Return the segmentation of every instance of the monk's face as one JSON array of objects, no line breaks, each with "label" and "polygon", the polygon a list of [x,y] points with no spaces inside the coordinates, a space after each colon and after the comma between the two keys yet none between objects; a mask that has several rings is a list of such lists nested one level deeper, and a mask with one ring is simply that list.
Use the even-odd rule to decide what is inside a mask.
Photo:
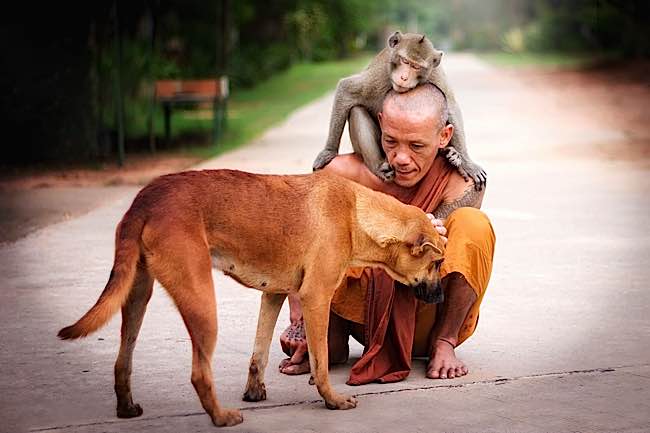
[{"label": "monk's face", "polygon": [[395,171],[395,184],[404,187],[411,187],[417,184],[428,172],[439,149],[444,148],[449,142],[453,133],[453,125],[439,125],[439,111],[434,107],[430,110],[425,110],[421,112],[410,112],[403,109],[393,103],[387,102],[378,116],[382,132],[382,146],[388,161]]}]

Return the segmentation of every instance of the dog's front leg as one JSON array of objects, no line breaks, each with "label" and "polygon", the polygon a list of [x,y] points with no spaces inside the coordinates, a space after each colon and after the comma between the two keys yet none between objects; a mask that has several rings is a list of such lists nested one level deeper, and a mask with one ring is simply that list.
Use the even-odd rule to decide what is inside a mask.
[{"label": "dog's front leg", "polygon": [[325,290],[314,293],[305,293],[301,291],[301,301],[306,330],[309,353],[309,358],[312,375],[320,395],[324,398],[326,405],[329,409],[348,409],[356,407],[358,401],[353,397],[337,393],[331,386],[329,379],[328,366],[328,343],[327,338],[328,332],[330,305],[333,291],[329,289],[329,294]]},{"label": "dog's front leg", "polygon": [[260,310],[253,353],[250,362],[248,379],[243,399],[245,401],[260,401],[266,399],[266,393],[264,381],[264,375],[268,360],[269,349],[277,319],[284,301],[287,295],[281,294],[263,293],[261,299]]}]

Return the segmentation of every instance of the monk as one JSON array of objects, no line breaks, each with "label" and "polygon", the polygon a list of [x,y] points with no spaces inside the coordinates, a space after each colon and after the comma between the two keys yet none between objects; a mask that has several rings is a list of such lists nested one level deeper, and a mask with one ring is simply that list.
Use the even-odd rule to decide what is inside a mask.
[{"label": "monk", "polygon": [[[432,379],[449,379],[466,375],[469,368],[456,356],[455,349],[473,333],[477,325],[480,304],[488,284],[492,266],[495,237],[490,221],[480,209],[484,191],[475,191],[473,182],[464,180],[439,152],[449,143],[454,131],[453,125],[447,123],[447,105],[443,93],[433,85],[425,84],[405,93],[389,92],[378,116],[383,150],[396,175],[393,183],[385,183],[372,173],[357,154],[339,155],[322,169],[343,176],[371,188],[391,195],[403,202],[417,206],[429,214],[431,221],[446,241],[446,254],[441,270],[445,300],[438,304],[426,304],[416,299],[411,290],[395,282],[380,269],[351,269],[332,300],[328,338],[330,364],[343,363],[348,360],[350,335],[364,345],[364,354],[352,367],[348,384],[357,385],[373,382],[391,382],[404,379],[410,372],[412,357],[429,357],[425,376]],[[291,325],[281,335],[282,348],[289,357],[280,364],[280,372],[287,374],[302,374],[310,371],[299,297],[294,295],[289,297]],[[353,141],[374,139],[370,131],[377,126],[364,108],[354,107],[350,115],[350,136]]]}]

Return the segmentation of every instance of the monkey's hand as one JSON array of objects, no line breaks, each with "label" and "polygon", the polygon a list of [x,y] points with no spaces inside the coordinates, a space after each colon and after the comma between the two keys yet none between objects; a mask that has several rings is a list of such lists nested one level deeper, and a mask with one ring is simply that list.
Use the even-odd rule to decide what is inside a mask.
[{"label": "monkey's hand", "polygon": [[331,162],[338,154],[337,152],[330,150],[326,148],[322,150],[316,158],[313,164],[313,172],[321,169]]},{"label": "monkey's hand", "polygon": [[473,180],[477,191],[481,191],[485,187],[487,179],[487,174],[483,168],[476,164],[463,158],[460,152],[459,152],[453,147],[448,146],[447,149],[446,157],[451,164],[455,166],[465,181]]},{"label": "monkey's hand", "polygon": [[377,168],[374,173],[381,179],[385,182],[392,182],[395,177],[395,172],[394,170],[387,161],[383,161]]},{"label": "monkey's hand", "polygon": [[462,166],[465,170],[466,174],[474,181],[476,191],[481,191],[485,187],[487,179],[487,174],[483,168],[473,163],[463,164]]}]

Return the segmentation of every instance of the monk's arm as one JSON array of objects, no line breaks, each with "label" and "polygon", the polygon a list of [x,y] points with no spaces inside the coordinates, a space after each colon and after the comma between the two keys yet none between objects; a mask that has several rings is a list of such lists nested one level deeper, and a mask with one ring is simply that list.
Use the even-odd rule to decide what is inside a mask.
[{"label": "monk's arm", "polygon": [[393,182],[385,182],[378,177],[372,172],[368,168],[364,163],[362,157],[356,153],[338,155],[321,171],[337,174],[350,180],[374,190],[399,198],[399,197],[409,193],[408,189],[397,185]]},{"label": "monk's arm", "polygon": [[482,202],[485,190],[476,191],[473,181],[465,182],[458,173],[454,173],[448,186],[448,190],[442,203],[434,210],[433,215],[439,219],[444,220],[456,209],[462,207],[472,207],[480,209]]}]

